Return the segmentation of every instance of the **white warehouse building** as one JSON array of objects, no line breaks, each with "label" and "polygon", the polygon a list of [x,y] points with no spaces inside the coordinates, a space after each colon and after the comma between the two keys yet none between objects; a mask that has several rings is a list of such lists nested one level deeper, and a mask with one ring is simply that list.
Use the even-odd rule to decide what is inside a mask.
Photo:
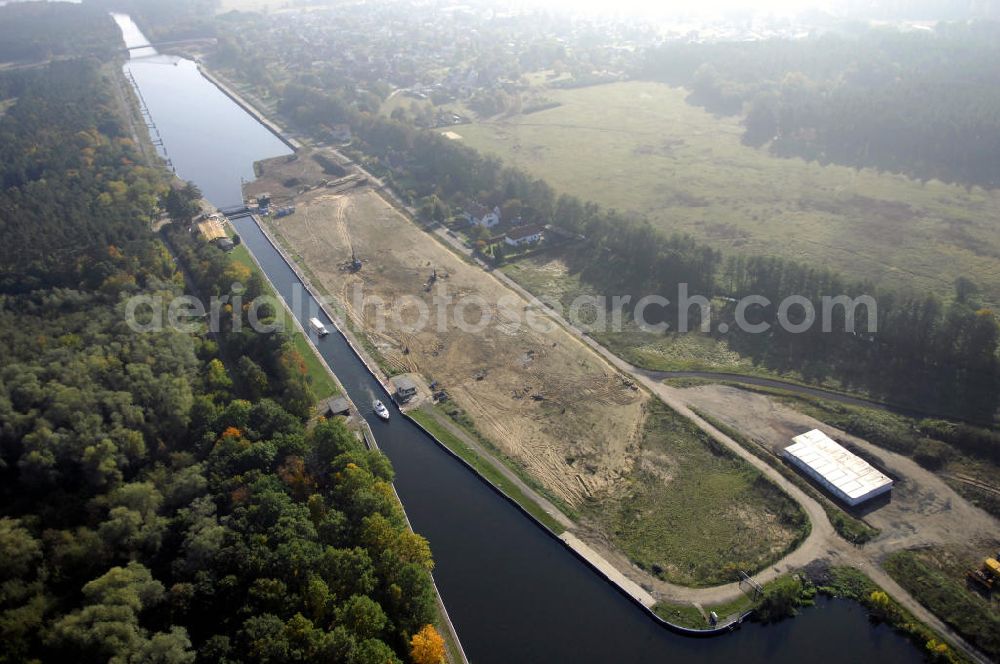
[{"label": "white warehouse building", "polygon": [[782,451],[785,458],[832,493],[839,499],[850,506],[856,506],[877,496],[887,493],[891,490],[893,481],[864,460],[849,451],[817,428],[793,438],[793,444]]}]

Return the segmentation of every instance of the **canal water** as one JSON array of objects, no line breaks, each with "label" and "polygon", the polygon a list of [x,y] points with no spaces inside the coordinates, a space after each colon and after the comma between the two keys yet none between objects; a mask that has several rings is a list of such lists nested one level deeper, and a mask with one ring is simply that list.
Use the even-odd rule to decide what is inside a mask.
[{"label": "canal water", "polygon": [[[428,538],[436,561],[435,580],[472,663],[736,662],[922,662],[920,651],[890,629],[870,623],[863,608],[851,602],[822,599],[796,619],[769,626],[750,624],[729,635],[711,639],[686,638],[666,630],[450,454],[394,409],[389,423],[378,419],[366,408],[375,397],[388,401],[381,387],[338,333],[312,340],[367,418],[382,450],[390,457],[396,471],[396,487],[415,530]],[[215,205],[224,206],[239,202],[239,178],[252,176],[252,161],[287,152],[287,148],[228,98],[217,99],[211,86],[191,64],[152,64],[162,56],[148,54],[129,64],[181,177],[195,181]],[[332,323],[305,292],[296,275],[250,217],[234,221],[243,241],[308,330],[307,318],[316,315],[329,327]],[[130,46],[148,44],[130,19],[116,17]]]},{"label": "canal water", "polygon": [[[195,62],[174,56],[158,54],[153,48],[139,48],[131,51],[131,61],[125,66],[137,83],[163,144],[160,155],[169,157],[179,178],[196,182],[207,199],[220,208],[242,203],[241,179],[253,180],[253,162],[265,156],[278,156],[291,153],[291,149],[243,110],[213,84],[201,75]],[[150,43],[128,15],[114,14],[128,47],[144,46]]]}]

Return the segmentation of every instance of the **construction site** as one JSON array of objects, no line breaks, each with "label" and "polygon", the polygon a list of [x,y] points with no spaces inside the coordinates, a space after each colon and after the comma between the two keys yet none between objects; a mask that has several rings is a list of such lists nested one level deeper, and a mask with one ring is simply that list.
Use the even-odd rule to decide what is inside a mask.
[{"label": "construction site", "polygon": [[[348,172],[333,180],[323,162],[302,153],[258,163],[258,179],[244,188],[249,201],[268,193],[270,209],[294,207],[294,214],[267,217],[265,222],[321,290],[343,310],[352,330],[388,374],[413,376],[425,387],[421,392],[447,401],[448,411],[461,413],[462,425],[484,439],[571,512],[587,515],[573,529],[608,558],[626,549],[632,574],[653,588],[659,580],[703,585],[721,581],[724,565],[750,561],[757,567],[780,557],[795,538],[794,529],[778,523],[783,500],[740,480],[747,470],[727,461],[720,468],[719,486],[729,487],[701,500],[693,483],[687,497],[705,506],[676,526],[669,525],[680,512],[676,493],[663,488],[687,486],[696,474],[691,461],[714,456],[707,446],[684,429],[655,433],[664,405],[650,403],[650,394],[559,325],[526,325],[530,311],[544,318],[543,312],[483,269],[439,242],[392,206],[362,178]],[[647,532],[658,532],[666,547],[658,554],[628,550],[628,538],[616,532],[628,519]],[[485,304],[489,324],[479,325],[483,312],[472,305],[459,314],[448,310],[443,328],[434,298],[445,293],[455,302],[465,299]],[[672,565],[668,554],[686,549],[704,558]],[[416,326],[418,300],[433,312],[427,325]],[[642,498],[639,512],[624,509],[639,491]],[[748,526],[761,526],[748,538]],[[655,491],[640,489],[653,482]],[[454,324],[460,314],[466,325]],[[728,560],[739,550],[739,560]]]},{"label": "construction site", "polygon": [[[245,190],[252,200],[262,193],[271,193],[273,207],[295,202],[295,214],[271,222],[273,228],[343,308],[356,330],[362,330],[387,374],[413,373],[436,385],[471,417],[479,431],[561,499],[572,505],[599,496],[634,463],[646,396],[621,374],[558,327],[546,335],[507,318],[511,312],[524,318],[529,303],[516,297],[520,313],[496,306],[502,295],[513,295],[502,285],[477,267],[470,265],[417,228],[375,192],[348,175],[332,187],[328,183],[311,189],[305,184],[310,176],[318,179],[322,169],[314,159],[300,157],[294,162],[282,157],[258,165],[261,177]],[[421,329],[411,329],[415,312],[399,308],[407,298],[418,298],[430,307],[434,296],[445,292],[456,300],[471,296],[489,304],[492,322],[480,331],[464,331],[450,323],[442,330],[434,318]],[[469,306],[464,318],[474,326],[481,313]],[[385,304],[358,308],[357,287],[367,302]]]}]

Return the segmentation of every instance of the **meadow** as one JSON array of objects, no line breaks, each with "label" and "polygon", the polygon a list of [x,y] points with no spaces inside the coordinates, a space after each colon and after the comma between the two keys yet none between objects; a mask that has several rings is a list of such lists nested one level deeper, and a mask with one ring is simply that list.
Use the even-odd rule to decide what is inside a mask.
[{"label": "meadow", "polygon": [[549,90],[546,95],[561,106],[535,113],[491,118],[455,129],[466,144],[547,180],[555,189],[625,212],[643,215],[663,230],[688,233],[727,253],[778,255],[839,272],[848,278],[870,280],[882,286],[950,297],[956,279],[964,275],[980,286],[985,303],[1000,303],[1000,233],[996,233],[1000,194],[933,181],[921,182],[898,175],[777,157],[741,143],[742,128],[739,117],[717,117],[685,101],[686,91],[651,82],[625,82],[567,90]]},{"label": "meadow", "polygon": [[684,418],[657,400],[652,400],[642,434],[639,458],[623,484],[606,496],[588,503],[582,510],[585,520],[607,535],[639,568],[661,579],[687,586],[710,586],[733,581],[737,570],[756,572],[793,550],[808,534],[811,525],[799,506],[776,486]]}]

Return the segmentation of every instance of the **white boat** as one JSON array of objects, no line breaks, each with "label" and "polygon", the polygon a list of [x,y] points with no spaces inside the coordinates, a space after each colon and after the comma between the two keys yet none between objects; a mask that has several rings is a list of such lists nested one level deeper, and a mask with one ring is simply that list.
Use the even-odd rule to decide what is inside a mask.
[{"label": "white boat", "polygon": [[386,407],[380,400],[376,400],[373,404],[373,408],[377,416],[383,420],[388,420],[390,416],[389,411]]},{"label": "white boat", "polygon": [[310,324],[314,330],[315,330],[319,337],[323,337],[330,333],[322,322],[317,318],[314,317],[310,319]]}]

